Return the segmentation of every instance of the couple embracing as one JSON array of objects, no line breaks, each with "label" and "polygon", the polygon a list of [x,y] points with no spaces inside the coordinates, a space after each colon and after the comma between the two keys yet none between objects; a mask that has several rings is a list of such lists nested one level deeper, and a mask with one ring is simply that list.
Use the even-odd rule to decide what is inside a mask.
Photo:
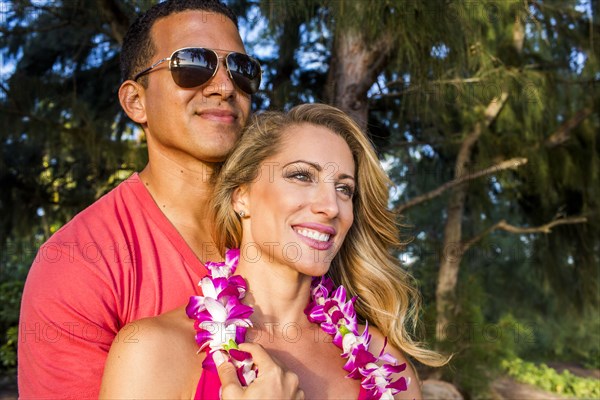
[{"label": "couple embracing", "polygon": [[[196,398],[200,399],[317,398],[420,398],[420,386],[410,359],[436,367],[447,359],[415,342],[407,329],[418,316],[418,292],[391,252],[399,245],[395,216],[387,209],[389,182],[365,133],[341,110],[322,104],[300,105],[285,113],[269,111],[250,118],[250,96],[258,90],[261,78],[260,63],[245,53],[235,15],[221,2],[209,0],[173,0],[160,3],[136,19],[125,38],[120,62],[124,81],[119,90],[119,100],[126,114],[143,128],[148,143],[148,164],[69,222],[43,245],[27,279],[21,311],[19,353],[19,389],[21,398]],[[93,258],[88,250],[95,245]]]}]

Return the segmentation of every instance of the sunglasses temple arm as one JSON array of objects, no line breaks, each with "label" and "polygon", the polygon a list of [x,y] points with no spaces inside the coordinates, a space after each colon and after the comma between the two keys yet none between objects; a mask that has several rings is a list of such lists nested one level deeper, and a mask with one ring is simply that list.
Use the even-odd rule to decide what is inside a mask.
[{"label": "sunglasses temple arm", "polygon": [[139,73],[135,75],[133,79],[134,81],[137,80],[137,79],[150,71],[160,64],[171,59],[171,57],[168,57],[161,59],[156,62],[149,67]]}]

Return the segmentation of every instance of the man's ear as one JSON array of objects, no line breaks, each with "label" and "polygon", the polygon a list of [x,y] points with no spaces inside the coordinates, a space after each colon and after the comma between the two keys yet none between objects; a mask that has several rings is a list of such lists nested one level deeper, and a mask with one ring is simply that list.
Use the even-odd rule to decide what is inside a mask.
[{"label": "man's ear", "polygon": [[132,80],[127,80],[120,86],[118,94],[120,103],[123,109],[130,119],[139,124],[143,124],[147,122],[147,117],[145,107],[145,90],[143,86]]},{"label": "man's ear", "polygon": [[249,187],[246,185],[242,185],[237,187],[232,194],[232,205],[235,212],[239,214],[240,211],[243,211],[246,216],[249,216],[250,209],[249,192]]}]

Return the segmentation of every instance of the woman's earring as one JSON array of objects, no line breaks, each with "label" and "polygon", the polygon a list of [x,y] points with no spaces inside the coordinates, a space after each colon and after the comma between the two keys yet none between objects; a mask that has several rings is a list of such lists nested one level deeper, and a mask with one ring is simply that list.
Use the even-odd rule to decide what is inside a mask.
[{"label": "woman's earring", "polygon": [[245,217],[245,213],[242,209],[242,211],[239,211],[238,214],[240,218],[244,218]]}]

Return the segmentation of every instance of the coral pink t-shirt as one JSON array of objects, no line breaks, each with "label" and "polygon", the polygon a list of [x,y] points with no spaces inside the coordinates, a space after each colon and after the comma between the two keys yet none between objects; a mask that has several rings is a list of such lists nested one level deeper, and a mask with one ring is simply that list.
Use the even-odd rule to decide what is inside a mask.
[{"label": "coral pink t-shirt", "polygon": [[122,340],[135,344],[136,337],[135,327],[115,337],[120,328],[131,321],[160,314],[187,303],[191,295],[200,294],[197,282],[208,272],[171,223],[159,209],[136,173],[92,205],[80,213],[51,237],[39,250],[28,275],[24,290],[21,309],[18,350],[18,374],[20,398],[97,398],[107,354],[113,340]]}]

